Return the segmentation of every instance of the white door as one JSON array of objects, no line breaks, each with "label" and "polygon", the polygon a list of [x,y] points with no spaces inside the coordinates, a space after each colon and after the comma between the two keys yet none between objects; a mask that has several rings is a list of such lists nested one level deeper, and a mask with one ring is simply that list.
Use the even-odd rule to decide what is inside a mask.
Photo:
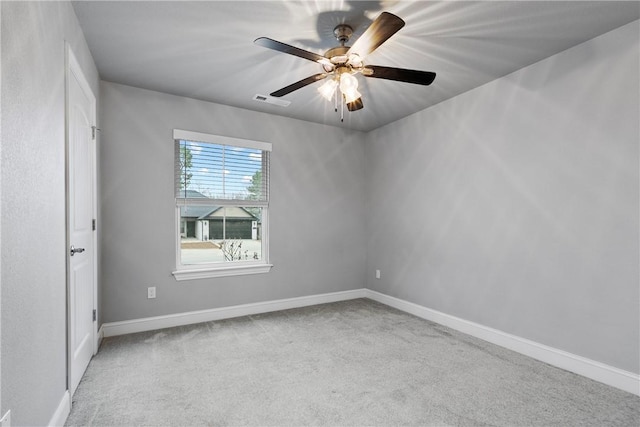
[{"label": "white door", "polygon": [[69,344],[69,391],[73,395],[95,351],[95,328],[94,319],[96,276],[96,258],[94,221],[95,215],[95,128],[96,100],[71,50],[68,48],[67,111],[67,162],[68,166],[67,187],[68,270]]}]

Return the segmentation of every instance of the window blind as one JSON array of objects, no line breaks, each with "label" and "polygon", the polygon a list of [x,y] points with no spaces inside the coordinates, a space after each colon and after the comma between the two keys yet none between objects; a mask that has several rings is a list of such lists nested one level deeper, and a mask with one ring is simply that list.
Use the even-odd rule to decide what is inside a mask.
[{"label": "window blind", "polygon": [[178,130],[174,130],[175,152],[175,197],[181,204],[220,205],[267,206],[269,199],[269,161],[271,144],[263,142],[245,140]]}]

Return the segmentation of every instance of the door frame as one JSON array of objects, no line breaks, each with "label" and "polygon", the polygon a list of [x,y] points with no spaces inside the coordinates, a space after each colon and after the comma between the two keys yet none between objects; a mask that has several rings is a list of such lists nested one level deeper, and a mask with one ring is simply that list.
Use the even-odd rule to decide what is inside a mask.
[{"label": "door frame", "polygon": [[[92,197],[92,217],[97,220],[97,142],[98,134],[96,126],[97,108],[97,100],[83,72],[69,43],[65,41],[65,208],[66,216],[65,223],[66,245],[65,249],[66,271],[66,338],[67,368],[67,391],[71,393],[72,352],[71,345],[71,334],[70,265],[69,249],[71,245],[70,218],[69,176],[70,172],[69,152],[70,146],[69,140],[70,118],[70,80],[72,72],[76,78],[83,91],[91,95],[93,103],[90,119],[94,127],[92,143],[90,148],[92,161],[91,168],[92,181],[91,185]],[[96,318],[91,329],[93,351],[93,355],[97,354],[99,342],[97,315],[98,266],[97,244],[98,240],[97,227],[91,241],[93,252],[93,308],[96,312]]]}]

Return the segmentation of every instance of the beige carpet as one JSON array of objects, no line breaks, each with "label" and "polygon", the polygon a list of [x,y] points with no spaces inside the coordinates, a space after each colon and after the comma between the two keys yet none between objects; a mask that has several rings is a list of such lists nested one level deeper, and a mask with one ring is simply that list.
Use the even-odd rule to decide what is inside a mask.
[{"label": "beige carpet", "polygon": [[147,426],[262,425],[267,426],[329,425],[352,426],[365,425],[636,426],[640,426],[640,398],[368,300],[356,300],[105,339],[73,398],[73,407],[67,425],[138,425]]}]

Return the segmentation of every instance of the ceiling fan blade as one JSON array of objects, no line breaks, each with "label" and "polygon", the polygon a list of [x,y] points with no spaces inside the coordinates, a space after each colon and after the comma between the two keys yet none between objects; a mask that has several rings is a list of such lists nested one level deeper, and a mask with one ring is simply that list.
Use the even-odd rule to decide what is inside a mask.
[{"label": "ceiling fan blade", "polygon": [[281,97],[292,92],[322,79],[326,78],[329,75],[324,73],[320,73],[308,77],[285,87],[274,92],[270,94],[270,96],[277,97]]},{"label": "ceiling fan blade", "polygon": [[261,37],[254,40],[254,43],[263,47],[300,57],[311,61],[318,62],[323,60],[326,61],[326,58],[318,54],[295,47],[272,39],[265,37]]},{"label": "ceiling fan blade", "polygon": [[[367,65],[362,74],[366,77],[378,78],[410,83],[424,85],[430,85],[434,80],[436,76],[436,73],[432,72],[397,68],[371,65]],[[369,72],[365,70],[371,70]]]},{"label": "ceiling fan blade", "polygon": [[397,16],[387,12],[383,12],[367,29],[362,36],[359,37],[347,53],[347,55],[354,53],[358,54],[362,59],[372,52],[403,27],[405,23],[402,19]]},{"label": "ceiling fan blade", "polygon": [[364,108],[362,100],[362,98],[359,98],[354,101],[346,104],[349,111],[351,112],[359,110],[363,108]]}]

